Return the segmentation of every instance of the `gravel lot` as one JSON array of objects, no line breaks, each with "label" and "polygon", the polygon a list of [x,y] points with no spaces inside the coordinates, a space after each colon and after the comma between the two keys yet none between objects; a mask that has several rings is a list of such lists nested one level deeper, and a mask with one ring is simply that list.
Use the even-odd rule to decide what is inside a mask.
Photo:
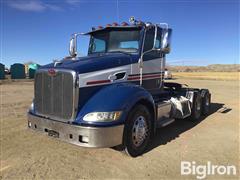
[{"label": "gravel lot", "polygon": [[[224,81],[180,79],[182,83],[188,84],[193,87],[209,88],[212,94],[212,107],[211,114],[197,123],[189,122],[185,120],[180,120],[164,128],[158,130],[157,134],[147,152],[142,156],[135,158],[131,158],[118,151],[109,148],[101,149],[92,149],[79,147],[52,139],[46,136],[32,131],[27,128],[26,112],[31,102],[33,95],[33,82],[17,82],[2,84],[0,86],[0,109],[1,131],[0,142],[1,146],[0,167],[0,179],[97,179],[114,178],[127,179],[197,179],[194,175],[188,176],[181,176],[180,171],[180,161],[196,161],[197,164],[205,164],[210,160],[212,164],[221,165],[235,165],[239,170],[239,85],[239,81]],[[211,179],[238,179],[238,176],[207,176]]]}]

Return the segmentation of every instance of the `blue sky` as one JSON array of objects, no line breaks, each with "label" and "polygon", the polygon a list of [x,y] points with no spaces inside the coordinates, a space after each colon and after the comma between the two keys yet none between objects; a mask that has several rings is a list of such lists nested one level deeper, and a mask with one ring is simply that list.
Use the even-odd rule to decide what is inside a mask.
[{"label": "blue sky", "polygon": [[[111,0],[48,0],[0,0],[1,10],[0,9],[1,21],[0,29],[1,53],[0,62],[8,66],[16,62],[22,62],[33,61],[42,64],[46,64],[50,62],[54,59],[58,59],[68,55],[68,45],[70,34],[74,32],[85,32],[90,30],[92,26],[105,25],[109,23],[128,21],[130,16],[134,16],[138,19],[145,21],[158,22],[167,22],[173,28],[172,45],[172,51],[167,57],[169,64],[175,65],[179,64],[190,65],[227,64],[239,63],[239,0],[137,0]],[[87,45],[84,39],[80,46]]]}]

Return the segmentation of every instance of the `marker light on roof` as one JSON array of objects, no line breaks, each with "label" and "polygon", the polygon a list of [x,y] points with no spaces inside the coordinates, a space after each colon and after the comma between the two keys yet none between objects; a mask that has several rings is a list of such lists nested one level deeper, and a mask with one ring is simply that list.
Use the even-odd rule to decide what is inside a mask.
[{"label": "marker light on roof", "polygon": [[120,25],[124,26],[128,26],[129,24],[125,22],[121,22],[123,23]]},{"label": "marker light on roof", "polygon": [[136,21],[134,17],[132,15],[129,20],[129,21],[131,24],[135,24]]},{"label": "marker light on roof", "polygon": [[138,22],[137,20],[137,25],[144,25],[144,22],[139,20]]},{"label": "marker light on roof", "polygon": [[106,27],[110,27],[111,25],[112,24],[107,24]]},{"label": "marker light on roof", "polygon": [[102,26],[98,26],[98,29],[102,29],[104,27]]},{"label": "marker light on roof", "polygon": [[118,23],[115,22],[111,25],[115,26],[118,26]]}]

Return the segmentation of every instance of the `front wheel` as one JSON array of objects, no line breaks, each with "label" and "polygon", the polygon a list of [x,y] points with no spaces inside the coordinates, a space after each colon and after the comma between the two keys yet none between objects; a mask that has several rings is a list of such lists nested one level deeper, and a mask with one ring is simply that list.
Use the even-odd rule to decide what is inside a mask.
[{"label": "front wheel", "polygon": [[125,151],[127,154],[133,157],[139,156],[139,155],[143,154],[147,147],[150,141],[151,129],[152,129],[151,124],[151,115],[149,111],[146,106],[142,105],[138,105],[134,108],[133,108],[129,114],[128,119],[127,119],[124,131]]}]

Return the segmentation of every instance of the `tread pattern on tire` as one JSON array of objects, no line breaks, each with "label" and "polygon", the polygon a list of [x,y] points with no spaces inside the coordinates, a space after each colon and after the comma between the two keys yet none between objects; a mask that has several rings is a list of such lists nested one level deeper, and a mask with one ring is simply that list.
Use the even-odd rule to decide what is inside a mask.
[{"label": "tread pattern on tire", "polygon": [[[210,109],[211,105],[211,93],[210,95],[209,90],[205,89],[203,89],[201,90],[202,102],[202,107],[201,107],[202,109],[201,114],[205,116],[209,114]],[[208,97],[209,104],[207,107],[206,103]]]},{"label": "tread pattern on tire", "polygon": [[[151,125],[151,115],[147,107],[143,105],[140,104],[136,106],[130,111],[128,118],[127,118],[124,130],[124,142],[125,150],[126,154],[132,157],[136,157],[144,153],[150,141],[150,136],[152,128]],[[149,133],[147,138],[142,145],[139,146],[141,147],[135,148],[131,141],[132,135],[132,126],[135,120],[135,118],[139,115],[145,116],[148,126]]]}]

